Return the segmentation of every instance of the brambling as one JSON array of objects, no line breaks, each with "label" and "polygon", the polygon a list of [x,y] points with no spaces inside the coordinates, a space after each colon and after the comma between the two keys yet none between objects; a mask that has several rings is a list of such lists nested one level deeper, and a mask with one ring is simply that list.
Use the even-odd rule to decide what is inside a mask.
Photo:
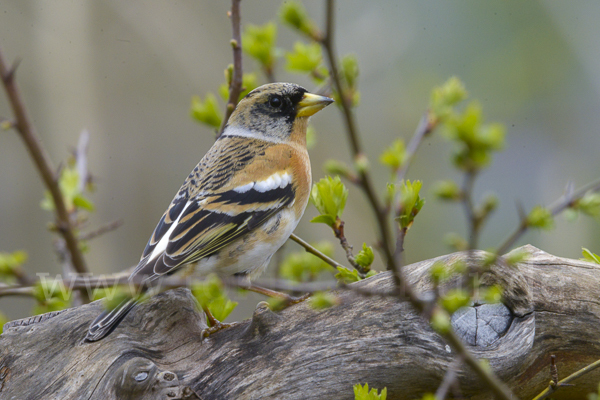
[{"label": "brambling", "polygon": [[[251,279],[264,271],[273,255],[284,243],[295,229],[307,205],[311,184],[311,167],[306,145],[306,134],[309,117],[334,101],[330,98],[309,93],[298,85],[287,83],[275,83],[262,86],[252,91],[240,101],[230,118],[223,132],[199,163],[188,176],[157,225],[145,248],[140,261],[129,279],[140,278],[147,284],[194,263],[195,274],[214,272],[221,276],[242,275]],[[114,309],[103,313],[92,322],[86,337],[86,341],[97,341],[109,334],[136,302],[135,298],[124,302]]]}]

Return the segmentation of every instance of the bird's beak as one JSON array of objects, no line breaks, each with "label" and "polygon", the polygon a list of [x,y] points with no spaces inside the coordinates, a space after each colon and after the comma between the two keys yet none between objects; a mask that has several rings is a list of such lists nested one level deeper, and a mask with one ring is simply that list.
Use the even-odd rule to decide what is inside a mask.
[{"label": "bird's beak", "polygon": [[297,111],[297,117],[308,117],[313,115],[325,107],[333,102],[334,100],[328,97],[313,94],[309,93],[305,93],[302,98],[298,104]]}]

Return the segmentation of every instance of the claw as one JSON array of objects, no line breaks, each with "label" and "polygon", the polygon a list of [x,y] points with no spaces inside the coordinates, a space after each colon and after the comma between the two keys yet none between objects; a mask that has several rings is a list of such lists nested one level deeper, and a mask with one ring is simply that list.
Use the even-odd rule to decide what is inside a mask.
[{"label": "claw", "polygon": [[234,323],[223,323],[216,319],[212,314],[208,308],[203,308],[210,326],[202,331],[202,337],[206,338],[215,333],[221,330],[226,329],[236,324]]}]

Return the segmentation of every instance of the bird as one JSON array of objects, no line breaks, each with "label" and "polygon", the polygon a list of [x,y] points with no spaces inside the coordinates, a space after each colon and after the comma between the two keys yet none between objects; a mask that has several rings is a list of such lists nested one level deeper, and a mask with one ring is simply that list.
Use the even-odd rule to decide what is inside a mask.
[{"label": "bird", "polygon": [[[332,98],[311,93],[297,84],[280,82],[263,85],[251,91],[239,101],[220,136],[188,176],[162,216],[148,241],[138,264],[129,277],[130,281],[142,281],[146,288],[162,277],[193,266],[195,277],[213,272],[220,276],[241,276],[251,280],[264,271],[273,255],[285,242],[295,229],[307,206],[311,185],[311,167],[306,145],[306,135],[309,118],[333,102]],[[134,299],[125,300],[112,310],[103,312],[89,326],[85,341],[94,342],[106,337],[138,302]]]}]

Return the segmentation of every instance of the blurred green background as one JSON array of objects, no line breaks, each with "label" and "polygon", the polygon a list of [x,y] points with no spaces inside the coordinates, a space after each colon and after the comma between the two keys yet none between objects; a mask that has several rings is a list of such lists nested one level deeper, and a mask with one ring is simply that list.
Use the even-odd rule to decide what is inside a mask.
[{"label": "blurred green background", "polygon": [[[382,193],[389,173],[376,161],[382,149],[399,136],[409,140],[428,102],[431,89],[454,74],[464,81],[472,98],[480,99],[487,121],[503,122],[507,129],[507,148],[480,177],[475,191],[476,199],[493,190],[499,196],[500,206],[483,232],[482,248],[498,245],[517,225],[516,201],[528,209],[537,204],[549,204],[559,197],[570,180],[578,187],[598,178],[600,169],[600,3],[596,1],[396,1],[337,1],[336,41],[338,54],[355,53],[360,63],[361,104],[356,113],[363,143]],[[7,60],[21,59],[17,77],[32,118],[55,164],[67,157],[84,128],[91,133],[89,165],[98,186],[92,197],[97,209],[91,218],[90,229],[122,217],[126,223],[119,229],[93,241],[86,260],[94,273],[111,273],[135,265],[152,230],[181,183],[213,142],[213,132],[189,118],[190,97],[216,91],[223,80],[223,70],[231,61],[231,26],[226,15],[230,1],[100,0],[56,0],[52,1],[4,0],[0,3],[0,44]],[[27,250],[27,272],[61,273],[46,227],[52,216],[39,208],[44,189],[20,138],[12,131],[0,132],[0,251]],[[450,164],[451,145],[436,134],[424,141],[408,177],[423,180],[426,205],[409,234],[405,246],[409,263],[449,252],[442,238],[452,230],[465,235],[465,222],[461,207],[436,202],[429,191],[438,179],[459,179]],[[582,246],[600,252],[599,223],[583,218],[574,223],[559,218],[553,233],[528,233],[518,244],[530,243],[559,256],[579,258]],[[351,162],[340,113],[332,106],[312,118],[319,142],[311,151],[314,180],[321,178],[323,161],[333,158]],[[373,217],[363,195],[352,186],[344,217],[347,237],[356,247],[374,240]],[[242,1],[242,24],[260,24],[276,19],[280,1]],[[307,222],[317,213],[310,205],[296,233],[308,240],[334,239],[327,227]],[[30,315],[33,301],[0,297],[0,310],[12,319]],[[308,78],[283,71],[283,61],[275,72],[278,80],[296,82],[314,90]],[[280,25],[278,47],[289,51],[299,36]],[[322,26],[324,11],[323,1],[303,1],[310,15]],[[253,296],[233,313],[232,319],[247,317],[259,296]],[[12,117],[3,92],[0,96],[0,116]],[[244,58],[245,71],[257,68],[252,59]],[[295,243],[287,243],[285,251],[299,250]],[[344,259],[336,245],[337,259]]]}]

